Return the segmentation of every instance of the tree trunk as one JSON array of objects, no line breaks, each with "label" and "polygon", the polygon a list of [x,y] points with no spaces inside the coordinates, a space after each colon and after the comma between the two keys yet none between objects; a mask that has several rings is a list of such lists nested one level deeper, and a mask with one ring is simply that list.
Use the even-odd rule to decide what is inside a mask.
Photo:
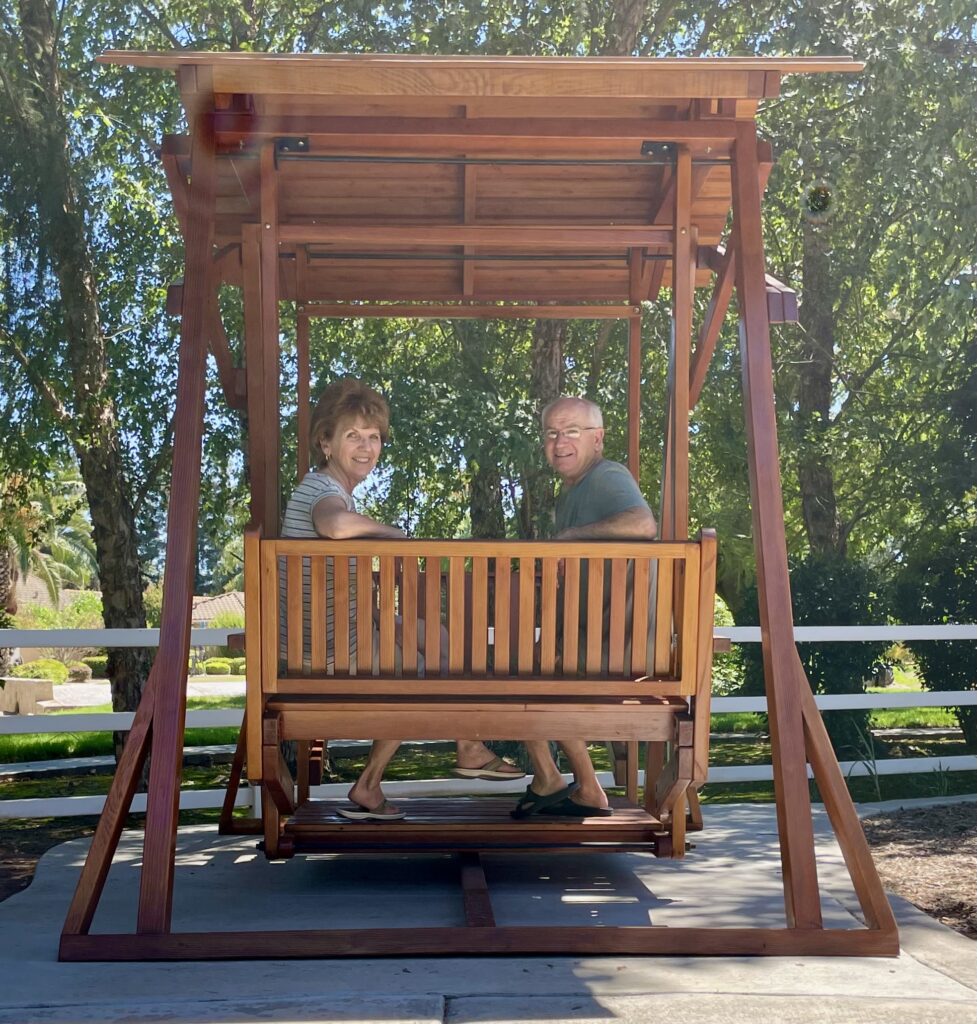
[{"label": "tree trunk", "polygon": [[[46,0],[21,0],[19,8],[30,94],[28,108],[32,111],[30,148],[35,155],[39,242],[49,257],[57,277],[62,309],[63,329],[72,381],[73,409],[68,410],[69,427],[88,497],[102,593],[104,622],[107,628],[145,627],[145,617],[135,523],[122,456],[115,406],[108,389],[105,339],[101,328],[94,264],[87,234],[83,205],[79,200],[71,164],[70,145],[56,50],[56,22],[54,6]],[[114,710],[134,710],[151,661],[148,651],[137,649],[110,650],[109,665]]]},{"label": "tree trunk", "polygon": [[471,534],[473,538],[490,539],[505,538],[506,532],[502,504],[501,472],[498,465],[491,462],[472,464],[469,500],[470,504]]},{"label": "tree trunk", "polygon": [[[535,422],[538,434],[540,427],[540,414],[547,404],[560,396],[563,378],[563,351],[566,329],[566,321],[536,320],[532,337],[530,395],[533,402]],[[554,504],[554,488],[551,470],[544,466],[540,450],[535,464],[527,467],[523,477],[523,492],[519,510],[519,522],[520,536],[525,539],[533,539],[551,533]]]},{"label": "tree trunk", "polygon": [[801,332],[799,337],[797,413],[799,452],[797,470],[802,503],[803,519],[812,553],[845,556],[845,544],[837,507],[829,439],[834,364],[836,287],[832,274],[828,228],[805,219],[803,226],[803,300],[800,311]]}]

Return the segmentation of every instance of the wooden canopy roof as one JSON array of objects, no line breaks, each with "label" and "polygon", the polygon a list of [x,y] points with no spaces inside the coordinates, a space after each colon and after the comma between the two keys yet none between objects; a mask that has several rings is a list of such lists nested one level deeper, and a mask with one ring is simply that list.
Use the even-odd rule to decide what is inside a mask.
[{"label": "wooden canopy roof", "polygon": [[[262,221],[261,148],[273,150],[282,297],[306,302],[369,301],[633,303],[655,295],[662,280],[670,280],[675,197],[675,162],[680,148],[692,155],[691,224],[701,248],[695,281],[708,284],[731,204],[730,154],[738,123],[753,120],[760,99],[777,95],[782,74],[857,70],[861,65],[847,58],[720,58],[698,59],[456,57],[109,51],[101,61],[176,71],[187,116],[213,109],[218,166],[215,236],[222,281],[241,284],[240,244],[247,225]],[[171,135],[161,148],[178,212],[185,222],[191,139]]]}]

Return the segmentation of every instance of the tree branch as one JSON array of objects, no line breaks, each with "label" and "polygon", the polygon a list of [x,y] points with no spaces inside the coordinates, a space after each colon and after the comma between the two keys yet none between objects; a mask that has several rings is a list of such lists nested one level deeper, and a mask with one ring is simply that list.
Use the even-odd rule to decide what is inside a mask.
[{"label": "tree branch", "polygon": [[5,328],[0,328],[0,342],[10,350],[24,371],[31,384],[47,403],[52,413],[61,426],[65,426],[71,422],[72,418],[69,412],[55,392],[52,386],[37,370],[20,347],[15,338]]}]

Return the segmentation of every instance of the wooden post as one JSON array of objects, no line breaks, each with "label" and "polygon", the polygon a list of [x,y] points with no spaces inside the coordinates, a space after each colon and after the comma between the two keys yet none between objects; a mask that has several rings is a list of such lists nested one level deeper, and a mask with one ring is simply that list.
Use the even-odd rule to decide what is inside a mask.
[{"label": "wooden post", "polygon": [[774,399],[759,195],[756,184],[759,173],[755,124],[739,123],[733,153],[732,176],[733,239],[736,256],[736,283],[740,317],[740,339],[753,524],[757,566],[759,608],[777,810],[788,924],[801,929],[822,926],[814,851],[814,836],[806,768],[802,708],[804,677],[798,670],[794,641]]},{"label": "wooden post", "polygon": [[176,834],[182,765],[193,573],[196,557],[207,340],[207,316],[211,293],[212,251],[216,182],[216,169],[212,114],[207,110],[194,117],[192,143],[193,176],[190,191],[179,371],[174,429],[174,456],[169,510],[160,645],[154,668],[157,679],[152,728],[152,756],[137,928],[140,933],[158,934],[170,931]]},{"label": "wooden post", "polygon": [[278,535],[280,524],[280,416],[279,408],[280,368],[279,315],[279,215],[276,172],[273,141],[262,147],[260,158],[260,273],[261,309],[262,385],[264,391],[265,416],[260,438],[251,437],[252,447],[257,439],[263,450],[264,460],[263,526],[266,536]]}]

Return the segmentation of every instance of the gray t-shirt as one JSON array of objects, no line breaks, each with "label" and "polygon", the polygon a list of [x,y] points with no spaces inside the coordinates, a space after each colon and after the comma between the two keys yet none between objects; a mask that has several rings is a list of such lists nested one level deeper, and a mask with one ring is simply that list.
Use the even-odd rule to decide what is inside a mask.
[{"label": "gray t-shirt", "polygon": [[[562,489],[556,501],[555,524],[557,532],[573,527],[587,526],[635,507],[650,509],[630,472],[620,463],[601,458],[577,484]],[[610,579],[610,563],[605,561],[602,634],[602,671],[607,672],[609,663]],[[587,624],[586,615],[589,574],[584,564],[580,576],[579,670],[584,668]],[[625,610],[626,623],[624,661],[626,674],[630,660],[633,608],[633,563],[628,562]],[[648,623],[648,644],[649,658],[645,671],[650,666],[653,647],[653,622]],[[653,617],[654,609],[650,602],[650,612]],[[644,674],[639,670],[630,675]]]},{"label": "gray t-shirt", "polygon": [[601,458],[575,485],[562,488],[555,505],[555,524],[557,532],[573,527],[587,526],[635,507],[649,508],[630,472],[622,464]]},{"label": "gray t-shirt", "polygon": [[[282,538],[318,538],[313,519],[314,508],[325,498],[340,497],[348,511],[356,512],[354,498],[329,474],[319,471],[310,471],[296,487],[287,505],[283,519]],[[326,560],[326,631],[327,675],[334,672],[335,639],[334,608],[334,561],[331,557]],[[311,652],[310,616],[311,570],[309,558],[303,558],[303,670],[310,670]],[[351,667],[355,665],[356,643],[356,562],[351,562],[349,569],[349,589],[350,649]],[[280,562],[280,605],[282,609],[280,631],[280,656],[284,661],[287,641],[284,612],[286,607],[286,565],[284,557]]]}]

